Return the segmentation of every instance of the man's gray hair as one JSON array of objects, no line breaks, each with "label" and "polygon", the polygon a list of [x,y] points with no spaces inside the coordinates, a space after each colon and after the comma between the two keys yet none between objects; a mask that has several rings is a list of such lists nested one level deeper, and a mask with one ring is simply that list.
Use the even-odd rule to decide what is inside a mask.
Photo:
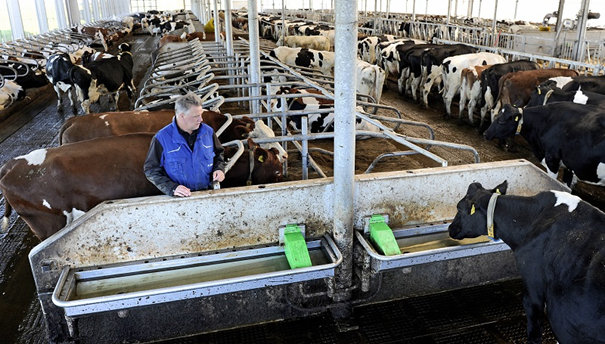
[{"label": "man's gray hair", "polygon": [[203,102],[201,98],[196,94],[190,91],[188,93],[178,98],[175,103],[175,114],[184,114],[189,111],[192,107],[197,106],[202,106]]}]

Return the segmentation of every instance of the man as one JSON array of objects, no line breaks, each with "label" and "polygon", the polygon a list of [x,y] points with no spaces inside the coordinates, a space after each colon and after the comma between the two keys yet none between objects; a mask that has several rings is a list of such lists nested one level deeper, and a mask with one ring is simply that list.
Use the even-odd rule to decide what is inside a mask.
[{"label": "man", "polygon": [[224,149],[210,126],[203,123],[202,115],[203,111],[201,98],[195,94],[190,92],[178,99],[175,104],[175,116],[172,123],[163,128],[153,137],[144,166],[146,178],[165,194],[180,197],[187,197],[191,195],[191,191],[206,190],[214,180],[220,182],[224,180]]}]

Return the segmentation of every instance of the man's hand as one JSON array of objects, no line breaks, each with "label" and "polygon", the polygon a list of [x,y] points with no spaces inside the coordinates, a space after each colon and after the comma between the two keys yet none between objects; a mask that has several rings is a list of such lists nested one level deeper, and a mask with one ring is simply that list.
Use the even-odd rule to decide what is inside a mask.
[{"label": "man's hand", "polygon": [[175,189],[174,194],[174,196],[179,197],[187,197],[191,196],[191,192],[190,189],[182,185],[180,185]]},{"label": "man's hand", "polygon": [[213,181],[216,181],[221,182],[225,179],[225,175],[223,171],[219,170],[217,170],[213,172]]}]

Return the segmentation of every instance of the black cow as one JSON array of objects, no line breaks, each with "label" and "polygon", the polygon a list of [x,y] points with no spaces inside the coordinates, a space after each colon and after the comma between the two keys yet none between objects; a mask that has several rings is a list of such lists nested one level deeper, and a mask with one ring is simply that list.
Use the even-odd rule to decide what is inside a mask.
[{"label": "black cow", "polygon": [[601,94],[605,94],[605,76],[578,76],[572,78],[572,81],[564,85],[562,88],[565,91],[575,91],[581,88],[584,91],[588,91]]},{"label": "black cow", "polygon": [[[501,111],[496,119],[484,133],[485,138],[489,140],[511,137],[517,132],[529,143],[534,154],[545,166],[549,175],[556,179],[560,167],[563,166],[579,179],[590,184],[605,185],[605,129],[605,109],[593,106],[577,104],[569,102],[561,102],[522,109],[506,104]],[[571,186],[576,181],[566,180],[567,184]]]},{"label": "black cow", "polygon": [[422,60],[422,53],[427,50],[438,47],[440,45],[432,44],[417,44],[408,49],[400,56],[399,67],[399,71],[400,77],[398,81],[398,88],[400,92],[405,95],[408,89],[411,89],[411,93],[416,101],[416,90],[420,83]]},{"label": "black cow", "polygon": [[122,43],[119,47],[120,52],[116,57],[108,58],[86,64],[82,67],[76,66],[69,71],[71,82],[75,85],[79,100],[85,113],[88,114],[90,104],[98,101],[100,96],[106,94],[115,94],[115,102],[116,110],[118,109],[119,93],[124,88],[132,104],[135,92],[135,88],[132,77],[133,59],[130,50],[130,46],[126,43]]},{"label": "black cow", "polygon": [[481,97],[479,106],[481,107],[481,118],[485,118],[487,113],[494,107],[496,98],[498,100],[499,92],[499,81],[501,77],[509,73],[518,71],[538,69],[540,67],[537,63],[525,60],[519,60],[500,64],[496,64],[483,71],[481,75],[481,93],[484,97]]},{"label": "black cow", "polygon": [[[40,70],[36,70],[26,64],[20,62],[16,63],[7,62],[0,64],[0,73],[5,79],[12,80],[24,89],[38,88],[46,85],[49,81],[44,72]],[[2,66],[8,67],[4,69]]]},{"label": "black cow", "polygon": [[478,52],[476,48],[462,44],[456,44],[452,45],[444,45],[424,51],[421,56],[421,60],[422,78],[420,87],[422,92],[424,105],[428,107],[428,96],[434,83],[436,82],[436,79],[440,79],[441,71],[441,67],[443,60],[449,57],[454,56],[474,53]]},{"label": "black cow", "polygon": [[[540,343],[542,332],[540,321],[545,312],[557,341],[567,344],[605,343],[605,245],[605,231],[601,230],[605,222],[605,214],[579,198],[566,192],[548,191],[529,197],[506,195],[507,183],[505,182],[492,190],[485,190],[480,183],[472,183],[468,188],[466,196],[457,204],[457,213],[449,228],[449,235],[455,239],[473,238],[488,234],[488,229],[493,225],[490,235],[503,241],[512,249],[524,286],[523,306],[526,314],[528,343]],[[495,204],[490,211],[489,203]]]},{"label": "black cow", "polygon": [[555,102],[565,101],[580,104],[593,105],[601,107],[605,107],[605,95],[597,93],[583,91],[581,88],[575,91],[564,91],[556,86],[556,82],[549,80],[539,85],[532,93],[530,101],[526,105],[526,107],[539,106]]},{"label": "black cow", "polygon": [[62,94],[67,92],[70,102],[71,108],[75,110],[75,105],[73,99],[72,90],[74,89],[72,81],[70,77],[70,70],[75,66],[71,61],[70,56],[66,53],[58,53],[49,56],[46,63],[46,75],[49,81],[52,83],[58,98],[57,107],[57,111],[62,111]]}]

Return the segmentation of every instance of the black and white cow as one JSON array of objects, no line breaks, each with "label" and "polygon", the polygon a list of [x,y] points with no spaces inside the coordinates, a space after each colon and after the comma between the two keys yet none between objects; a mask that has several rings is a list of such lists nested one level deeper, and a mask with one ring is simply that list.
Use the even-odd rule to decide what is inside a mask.
[{"label": "black and white cow", "polygon": [[579,198],[566,192],[554,191],[542,192],[534,196],[523,196],[505,195],[508,186],[506,181],[490,191],[478,183],[471,183],[466,194],[457,204],[457,212],[449,228],[449,235],[455,239],[473,238],[488,234],[488,228],[492,228],[490,236],[501,239],[512,249],[524,286],[523,306],[526,314],[528,343],[540,343],[542,334],[541,318],[546,315],[557,341],[568,344],[605,343],[605,257],[605,233],[602,229],[605,219],[605,214]]},{"label": "black and white cow", "polygon": [[48,57],[46,64],[46,75],[53,86],[58,98],[57,107],[57,111],[62,111],[62,94],[67,93],[70,103],[72,109],[75,109],[75,104],[73,98],[72,91],[74,90],[70,75],[71,69],[75,67],[67,53],[57,53]]},{"label": "black and white cow", "polygon": [[[476,48],[462,44],[455,44],[453,45],[444,45],[427,50],[421,55],[421,70],[422,78],[420,82],[420,90],[422,94],[422,99],[425,106],[428,107],[428,95],[434,85],[439,85],[441,81],[442,70],[441,66],[444,60],[449,57],[466,54],[471,54],[476,52]],[[447,115],[450,115],[449,110]]]},{"label": "black and white cow", "polygon": [[570,102],[587,105],[593,105],[601,107],[605,107],[605,95],[598,93],[584,91],[580,88],[575,91],[564,91],[556,86],[555,82],[549,80],[539,85],[532,93],[530,101],[526,105],[525,107],[540,106],[555,102],[562,102],[560,101]]},{"label": "black and white cow", "polygon": [[581,88],[582,90],[596,93],[605,94],[605,76],[581,76],[573,77],[571,82],[566,84],[561,88],[565,91],[575,91]]},{"label": "black and white cow", "polygon": [[120,52],[118,56],[88,63],[83,66],[73,65],[65,54],[52,55],[47,62],[47,74],[49,79],[55,88],[58,96],[58,109],[60,109],[61,103],[61,91],[67,92],[73,109],[74,105],[70,90],[74,87],[79,101],[85,114],[90,113],[90,104],[98,101],[100,96],[106,94],[115,95],[115,105],[117,110],[120,90],[125,89],[132,104],[135,88],[132,78],[133,58],[128,44],[122,43],[119,47]]},{"label": "black and white cow", "polygon": [[514,136],[518,132],[529,143],[534,154],[546,168],[549,175],[556,179],[561,166],[572,172],[573,180],[566,180],[568,185],[573,185],[576,178],[587,183],[605,186],[605,128],[605,109],[593,106],[577,104],[569,102],[559,102],[540,106],[523,108],[516,108],[509,104],[504,106],[494,121],[484,133],[486,140],[503,139]]},{"label": "black and white cow", "polygon": [[269,55],[288,65],[315,69],[328,76],[333,76],[334,72],[335,54],[334,52],[321,51],[301,48],[291,48],[281,46],[283,47],[278,47],[270,51]]},{"label": "black and white cow", "polygon": [[483,98],[482,96],[480,105],[481,109],[481,118],[485,118],[487,113],[491,111],[494,107],[499,95],[499,80],[505,75],[509,73],[518,71],[538,69],[539,65],[535,62],[524,60],[515,61],[499,64],[495,64],[491,67],[485,70],[481,75],[481,83]]}]

